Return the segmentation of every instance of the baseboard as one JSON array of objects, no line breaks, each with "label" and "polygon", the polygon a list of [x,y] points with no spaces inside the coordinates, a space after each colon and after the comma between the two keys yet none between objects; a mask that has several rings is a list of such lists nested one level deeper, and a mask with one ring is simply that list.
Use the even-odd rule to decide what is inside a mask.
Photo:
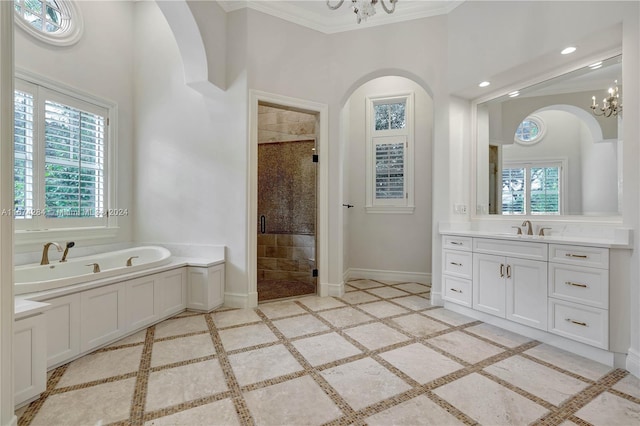
[{"label": "baseboard", "polygon": [[626,370],[636,377],[640,378],[640,353],[630,348],[629,347],[628,353],[626,359]]},{"label": "baseboard", "polygon": [[344,286],[344,282],[339,284],[323,283],[319,283],[319,288],[318,295],[321,297],[343,297],[345,290]]},{"label": "baseboard", "polygon": [[414,282],[423,284],[427,284],[431,283],[431,273],[430,273],[395,271],[353,268],[349,268],[345,273],[346,278],[345,281],[352,279],[368,279],[385,281]]},{"label": "baseboard", "polygon": [[238,293],[233,293],[225,292],[224,297],[224,306],[232,308],[239,308],[243,309],[248,308],[252,308],[257,306],[257,292],[252,293],[248,294]]},{"label": "baseboard", "polygon": [[7,425],[8,426],[17,426],[18,424],[18,420],[17,416],[14,415],[11,420]]},{"label": "baseboard", "polygon": [[444,305],[444,301],[442,297],[442,293],[440,292],[434,292],[432,287],[432,290],[430,296],[431,304],[437,306],[442,306]]}]

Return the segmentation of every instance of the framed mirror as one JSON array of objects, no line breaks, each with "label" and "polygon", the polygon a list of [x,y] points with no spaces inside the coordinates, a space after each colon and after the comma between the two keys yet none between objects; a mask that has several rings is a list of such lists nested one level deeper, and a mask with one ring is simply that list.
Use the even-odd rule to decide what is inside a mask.
[{"label": "framed mirror", "polygon": [[476,104],[476,215],[537,216],[577,216],[608,217],[621,215],[622,203],[622,117],[617,111],[601,111],[606,99],[612,96],[622,106],[622,55],[617,55],[534,85]]}]

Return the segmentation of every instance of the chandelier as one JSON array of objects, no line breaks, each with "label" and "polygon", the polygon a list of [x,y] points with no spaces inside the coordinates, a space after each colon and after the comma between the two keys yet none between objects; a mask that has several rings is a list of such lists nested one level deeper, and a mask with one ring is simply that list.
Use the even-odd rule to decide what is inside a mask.
[{"label": "chandelier", "polygon": [[592,105],[589,107],[593,110],[593,114],[597,116],[605,116],[603,117],[617,116],[622,110],[622,104],[619,103],[619,91],[617,85],[617,80],[615,80],[616,86],[608,89],[608,97],[604,98],[602,107],[600,107],[598,103],[597,105],[595,96],[592,96]]},{"label": "chandelier", "polygon": [[[375,15],[376,11],[375,6],[379,1],[386,13],[390,14],[394,12],[396,4],[398,0],[388,0],[391,6],[387,6],[384,0],[351,0],[352,8],[357,17],[357,23],[360,24],[362,20],[365,20],[369,17]],[[345,0],[341,0],[334,6],[330,5],[330,0],[326,0],[327,5],[331,10],[335,10],[341,7]]]}]

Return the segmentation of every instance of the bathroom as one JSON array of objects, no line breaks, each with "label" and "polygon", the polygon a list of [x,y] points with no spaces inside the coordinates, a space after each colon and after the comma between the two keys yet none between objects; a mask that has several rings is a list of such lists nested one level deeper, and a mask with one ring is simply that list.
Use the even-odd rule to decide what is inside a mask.
[{"label": "bathroom", "polygon": [[[592,53],[604,48],[610,40],[600,40],[592,35],[623,22],[623,28],[611,44],[622,45],[625,74],[638,75],[638,16],[625,10],[633,5],[597,5],[549,33],[516,26],[516,18],[526,12],[509,3],[498,13],[488,13],[474,2],[449,13],[416,21],[368,28],[358,32],[325,34],[249,8],[226,12],[214,2],[194,2],[188,34],[179,31],[186,5],[178,1],[159,6],[152,2],[82,2],[84,37],[75,46],[53,47],[31,39],[17,28],[13,37],[16,68],[117,103],[117,147],[110,152],[113,171],[109,185],[112,206],[127,209],[128,214],[112,218],[111,226],[88,233],[82,230],[30,232],[18,229],[14,238],[9,219],[2,217],[2,328],[7,327],[6,309],[12,302],[9,273],[15,248],[15,262],[39,259],[45,241],[76,242],[69,258],[100,248],[118,249],[150,243],[169,243],[179,246],[226,247],[226,278],[225,303],[230,307],[252,307],[258,304],[257,270],[259,222],[257,199],[257,129],[259,101],[309,111],[317,116],[316,150],[318,155],[317,294],[339,295],[349,269],[404,271],[413,273],[413,279],[432,280],[436,299],[442,264],[439,223],[472,222],[470,207],[464,213],[454,211],[454,205],[471,206],[471,130],[470,100],[481,96],[476,80],[511,70],[503,84],[519,82],[564,65],[556,59],[521,70],[528,59],[518,46],[536,45],[528,55],[541,57],[563,42],[583,41],[585,50],[593,42]],[[355,211],[342,206],[365,197],[347,187],[349,126],[354,126],[345,107],[351,95],[367,82],[390,75],[404,77],[425,90],[432,103],[432,128],[424,131],[432,136],[431,156],[416,157],[416,191],[431,191],[431,201],[423,206],[430,215],[422,225],[420,241],[394,240],[395,247],[408,246],[397,257],[408,259],[409,265],[356,265],[352,261],[359,252],[358,240],[351,241]],[[638,125],[629,121],[625,125],[624,182],[637,182]],[[589,220],[584,226],[625,226],[638,232],[638,193],[633,188],[625,192],[620,221],[612,225]],[[638,250],[631,255],[632,299],[638,300]],[[507,22],[519,44],[512,46],[498,30]],[[625,113],[637,116],[639,99],[625,98]],[[631,347],[638,349],[637,311],[630,319],[633,339]],[[385,54],[353,54],[368,48],[369,42]],[[499,227],[498,219],[475,220],[474,224]],[[637,82],[625,81],[625,90],[638,94]],[[570,5],[557,5],[557,16],[565,16]],[[190,57],[184,46],[199,46],[199,53]],[[501,43],[500,49],[488,48],[480,43]],[[375,236],[376,224],[361,233]],[[543,16],[555,24],[553,11]],[[195,34],[202,37],[199,44],[190,42]],[[474,22],[473,16],[487,17],[480,23]],[[202,43],[202,38],[225,43]],[[3,377],[7,366],[2,356]]]}]

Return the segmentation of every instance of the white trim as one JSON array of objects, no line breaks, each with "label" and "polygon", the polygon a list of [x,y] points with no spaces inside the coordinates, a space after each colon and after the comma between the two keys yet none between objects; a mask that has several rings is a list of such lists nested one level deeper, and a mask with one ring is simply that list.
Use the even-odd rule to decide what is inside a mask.
[{"label": "white trim", "polygon": [[254,298],[257,300],[257,292],[255,293],[255,298],[253,295],[252,293],[248,294],[236,293],[224,292],[224,305],[225,307],[245,309],[250,308],[257,306],[257,301],[255,304],[252,304]]},{"label": "white trim", "polygon": [[[17,425],[17,419],[14,413],[14,400],[13,343],[14,303],[13,266],[13,221],[11,217],[0,215],[0,377],[0,425]],[[14,121],[13,110],[14,95],[13,84],[14,62],[14,27],[13,2],[5,1],[0,1],[0,103],[2,107],[0,111],[0,206],[13,206],[14,193],[13,182]]]},{"label": "white trim", "polygon": [[636,377],[640,378],[640,352],[636,351],[629,347],[628,352],[626,359],[626,364],[625,369]]},{"label": "white trim", "polygon": [[78,42],[83,35],[84,25],[82,15],[78,7],[74,1],[70,0],[62,0],[60,3],[61,11],[66,12],[69,16],[67,26],[58,33],[48,33],[37,29],[25,21],[24,17],[14,10],[14,13],[16,26],[38,40],[54,46],[70,46]]},{"label": "white trim", "polygon": [[326,283],[319,283],[318,295],[321,297],[342,297],[345,292],[345,287],[344,282],[338,284]]},{"label": "white trim", "polygon": [[248,147],[249,159],[247,173],[247,201],[248,211],[247,224],[247,255],[248,295],[252,295],[247,301],[247,307],[257,307],[257,161],[258,133],[257,129],[258,117],[258,103],[263,102],[318,113],[318,135],[316,151],[319,156],[318,168],[317,213],[316,233],[317,247],[318,288],[322,289],[329,285],[329,202],[329,144],[328,105],[324,104],[251,89],[249,93]]},{"label": "white trim", "polygon": [[397,271],[381,270],[357,268],[349,268],[345,273],[346,278],[345,281],[356,278],[378,280],[384,281],[413,282],[423,284],[428,284],[432,282],[431,280],[432,276],[431,273]]}]

